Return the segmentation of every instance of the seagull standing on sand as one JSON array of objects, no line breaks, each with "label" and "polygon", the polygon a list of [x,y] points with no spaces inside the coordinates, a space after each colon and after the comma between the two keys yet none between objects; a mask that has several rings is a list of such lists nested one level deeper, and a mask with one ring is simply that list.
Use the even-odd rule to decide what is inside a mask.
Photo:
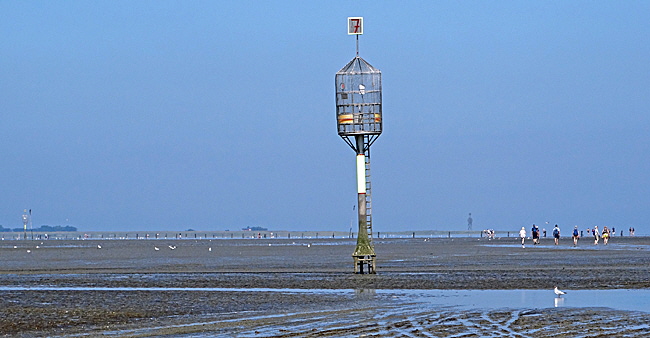
[{"label": "seagull standing on sand", "polygon": [[565,292],[564,292],[558,289],[557,286],[554,289],[554,293],[559,297],[560,297],[565,294],[567,293]]}]

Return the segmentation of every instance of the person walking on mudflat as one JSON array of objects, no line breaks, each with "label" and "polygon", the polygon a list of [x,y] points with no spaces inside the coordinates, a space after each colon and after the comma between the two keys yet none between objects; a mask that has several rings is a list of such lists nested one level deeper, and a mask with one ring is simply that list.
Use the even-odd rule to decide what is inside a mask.
[{"label": "person walking on mudflat", "polygon": [[557,224],[556,224],[553,230],[553,234],[555,245],[557,245],[559,244],[560,234],[560,230]]},{"label": "person walking on mudflat", "polygon": [[526,247],[525,246],[525,244],[526,232],[525,227],[522,227],[519,233],[521,240],[522,248]]},{"label": "person walking on mudflat", "polygon": [[526,247],[524,243],[526,240],[526,229],[525,227],[521,227],[521,230],[519,230],[519,237],[521,237],[521,247],[524,248]]},{"label": "person walking on mudflat", "polygon": [[602,236],[604,245],[606,245],[608,244],[608,240],[610,236],[610,232],[607,226],[604,226],[602,233]]},{"label": "person walking on mudflat", "polygon": [[574,246],[577,246],[578,240],[580,236],[579,235],[578,227],[577,224],[574,228],[572,237],[573,239]]},{"label": "person walking on mudflat", "polygon": [[600,237],[600,235],[599,230],[597,226],[594,226],[594,229],[592,229],[592,233],[594,237],[594,245],[598,245]]},{"label": "person walking on mudflat", "polygon": [[531,230],[532,234],[533,242],[534,245],[539,244],[539,229],[534,223]]}]

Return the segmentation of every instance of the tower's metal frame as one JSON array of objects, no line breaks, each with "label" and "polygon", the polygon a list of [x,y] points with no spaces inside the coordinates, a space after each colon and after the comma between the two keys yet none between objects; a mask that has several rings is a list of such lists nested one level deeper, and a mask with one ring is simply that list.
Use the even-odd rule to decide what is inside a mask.
[{"label": "tower's metal frame", "polygon": [[344,67],[336,73],[335,81],[336,89],[336,113],[338,134],[357,153],[357,169],[358,213],[359,227],[356,247],[353,256],[355,273],[376,273],[375,253],[372,241],[372,209],[370,167],[370,147],[381,134],[383,125],[382,112],[382,101],[381,72],[359,56],[357,46],[357,56]]}]

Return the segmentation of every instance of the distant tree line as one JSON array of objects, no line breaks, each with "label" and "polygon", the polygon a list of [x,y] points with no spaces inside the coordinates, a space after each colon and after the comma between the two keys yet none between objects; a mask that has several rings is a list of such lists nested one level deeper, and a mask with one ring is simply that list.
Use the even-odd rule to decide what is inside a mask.
[{"label": "distant tree line", "polygon": [[[77,227],[67,225],[63,226],[58,225],[56,226],[43,225],[37,228],[29,229],[30,231],[45,232],[63,232],[67,231],[72,232],[77,231]],[[20,227],[11,229],[12,228],[5,228],[0,224],[0,232],[23,232],[24,228]]]}]

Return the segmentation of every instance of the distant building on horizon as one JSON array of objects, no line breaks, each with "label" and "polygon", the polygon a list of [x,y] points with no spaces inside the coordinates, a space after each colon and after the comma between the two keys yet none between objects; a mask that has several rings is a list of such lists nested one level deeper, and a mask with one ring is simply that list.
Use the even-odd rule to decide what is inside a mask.
[{"label": "distant building on horizon", "polygon": [[257,227],[252,227],[248,226],[250,227],[242,228],[243,231],[268,231],[268,229],[263,227],[255,226]]}]

